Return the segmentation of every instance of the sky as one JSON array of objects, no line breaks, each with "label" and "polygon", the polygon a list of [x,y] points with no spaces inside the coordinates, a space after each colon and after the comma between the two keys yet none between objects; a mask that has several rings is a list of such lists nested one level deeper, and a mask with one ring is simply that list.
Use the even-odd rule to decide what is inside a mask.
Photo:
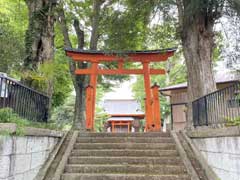
[{"label": "sky", "polygon": [[105,94],[105,97],[104,95],[103,100],[108,99],[133,99],[132,87],[131,87],[134,82],[136,81],[136,77],[132,76],[131,75],[131,79],[127,81],[125,81],[119,85],[120,86],[112,89],[114,90],[110,92]]}]

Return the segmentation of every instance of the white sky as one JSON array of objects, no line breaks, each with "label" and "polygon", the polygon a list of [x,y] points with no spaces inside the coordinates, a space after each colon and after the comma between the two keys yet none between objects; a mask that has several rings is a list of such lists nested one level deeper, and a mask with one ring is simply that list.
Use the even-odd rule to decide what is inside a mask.
[{"label": "white sky", "polygon": [[108,99],[133,99],[132,84],[136,81],[136,77],[132,76],[131,75],[131,79],[128,81],[126,81],[120,84],[119,87],[113,88],[113,91],[110,92],[105,94],[103,98],[103,100]]}]

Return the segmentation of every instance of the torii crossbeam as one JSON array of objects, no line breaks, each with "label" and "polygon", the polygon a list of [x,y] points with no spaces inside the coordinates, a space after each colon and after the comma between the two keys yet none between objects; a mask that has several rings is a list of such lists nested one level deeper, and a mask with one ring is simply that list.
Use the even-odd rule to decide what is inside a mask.
[{"label": "torii crossbeam", "polygon": [[[71,57],[74,61],[78,61],[91,63],[90,68],[86,69],[78,69],[74,72],[78,75],[90,75],[90,82],[88,87],[86,87],[86,129],[92,131],[94,130],[94,117],[96,96],[97,78],[98,75],[132,75],[130,74],[143,75],[144,77],[144,83],[146,96],[145,105],[145,113],[146,123],[145,130],[146,132],[153,131],[160,131],[161,127],[161,120],[159,98],[158,90],[159,86],[155,85],[151,87],[150,75],[156,75],[165,74],[165,69],[154,69],[150,68],[150,62],[157,62],[166,61],[169,57],[173,56],[176,49],[172,48],[172,49],[155,50],[141,51],[125,51],[121,52],[113,51],[106,52],[106,51],[76,50],[78,49],[66,49],[67,56]],[[124,62],[138,62],[142,63],[143,69],[124,69]],[[99,64],[103,62],[117,62],[119,66],[115,69],[100,69]]]}]

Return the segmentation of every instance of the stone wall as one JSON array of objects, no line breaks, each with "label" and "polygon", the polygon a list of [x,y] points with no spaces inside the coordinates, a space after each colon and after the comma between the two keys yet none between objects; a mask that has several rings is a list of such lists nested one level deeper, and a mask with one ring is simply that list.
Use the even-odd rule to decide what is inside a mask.
[{"label": "stone wall", "polygon": [[[33,180],[49,155],[52,151],[57,143],[64,133],[57,131],[48,130],[44,129],[32,128],[25,128],[25,136],[8,136],[0,135],[0,180]],[[4,129],[13,134],[16,130],[16,124],[0,124],[0,131]]]},{"label": "stone wall", "polygon": [[0,136],[0,180],[33,180],[36,175],[41,167],[56,144],[59,138],[49,137],[42,137],[26,136],[22,137],[10,136]]},{"label": "stone wall", "polygon": [[[204,137],[198,136],[200,137],[192,137],[192,139],[196,147],[198,148],[209,165],[221,180],[240,180],[240,140],[239,129],[240,128],[237,127],[233,128],[225,128],[214,135],[213,134],[214,130],[212,130],[211,135],[212,136],[207,137],[205,132]],[[233,136],[226,136],[231,132]],[[224,132],[224,130],[226,135],[225,137],[223,136]],[[219,133],[222,136],[217,137]]]}]

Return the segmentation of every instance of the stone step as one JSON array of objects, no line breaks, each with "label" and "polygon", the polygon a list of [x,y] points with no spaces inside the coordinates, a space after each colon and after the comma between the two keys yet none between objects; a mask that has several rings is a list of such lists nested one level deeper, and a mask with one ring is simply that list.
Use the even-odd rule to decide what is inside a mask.
[{"label": "stone step", "polygon": [[127,174],[140,174],[138,173],[147,174],[155,174],[166,175],[175,174],[173,175],[181,174],[185,174],[186,170],[184,166],[176,165],[172,166],[164,165],[105,165],[107,164],[101,165],[85,165],[87,164],[79,165],[71,165],[67,164],[65,168],[65,172],[68,173],[109,173],[113,174],[117,173],[122,174],[120,173]]},{"label": "stone step", "polygon": [[77,143],[74,145],[74,149],[150,149],[167,150],[172,150],[176,149],[176,147],[174,143]]},{"label": "stone step", "polygon": [[170,137],[170,133],[169,132],[163,133],[165,132],[153,132],[149,133],[79,133],[79,137]]},{"label": "stone step", "polygon": [[176,157],[178,156],[178,152],[175,150],[137,150],[129,149],[111,150],[107,149],[99,150],[91,150],[81,149],[77,150],[73,150],[71,156],[97,156],[116,157],[124,156],[139,157],[145,156],[152,157],[167,157],[171,156],[172,157]]},{"label": "stone step", "polygon": [[70,173],[66,173],[62,175],[61,180],[190,180],[190,177],[187,175],[153,175],[135,174],[78,174]]},{"label": "stone step", "polygon": [[182,161],[181,161],[180,157],[90,157],[86,157],[71,156],[69,159],[68,163],[71,164],[144,164],[149,164],[168,165],[183,165]]},{"label": "stone step", "polygon": [[77,139],[77,143],[123,143],[127,142],[132,143],[173,143],[173,139],[169,137],[160,137],[156,138],[148,137],[78,137]]}]

